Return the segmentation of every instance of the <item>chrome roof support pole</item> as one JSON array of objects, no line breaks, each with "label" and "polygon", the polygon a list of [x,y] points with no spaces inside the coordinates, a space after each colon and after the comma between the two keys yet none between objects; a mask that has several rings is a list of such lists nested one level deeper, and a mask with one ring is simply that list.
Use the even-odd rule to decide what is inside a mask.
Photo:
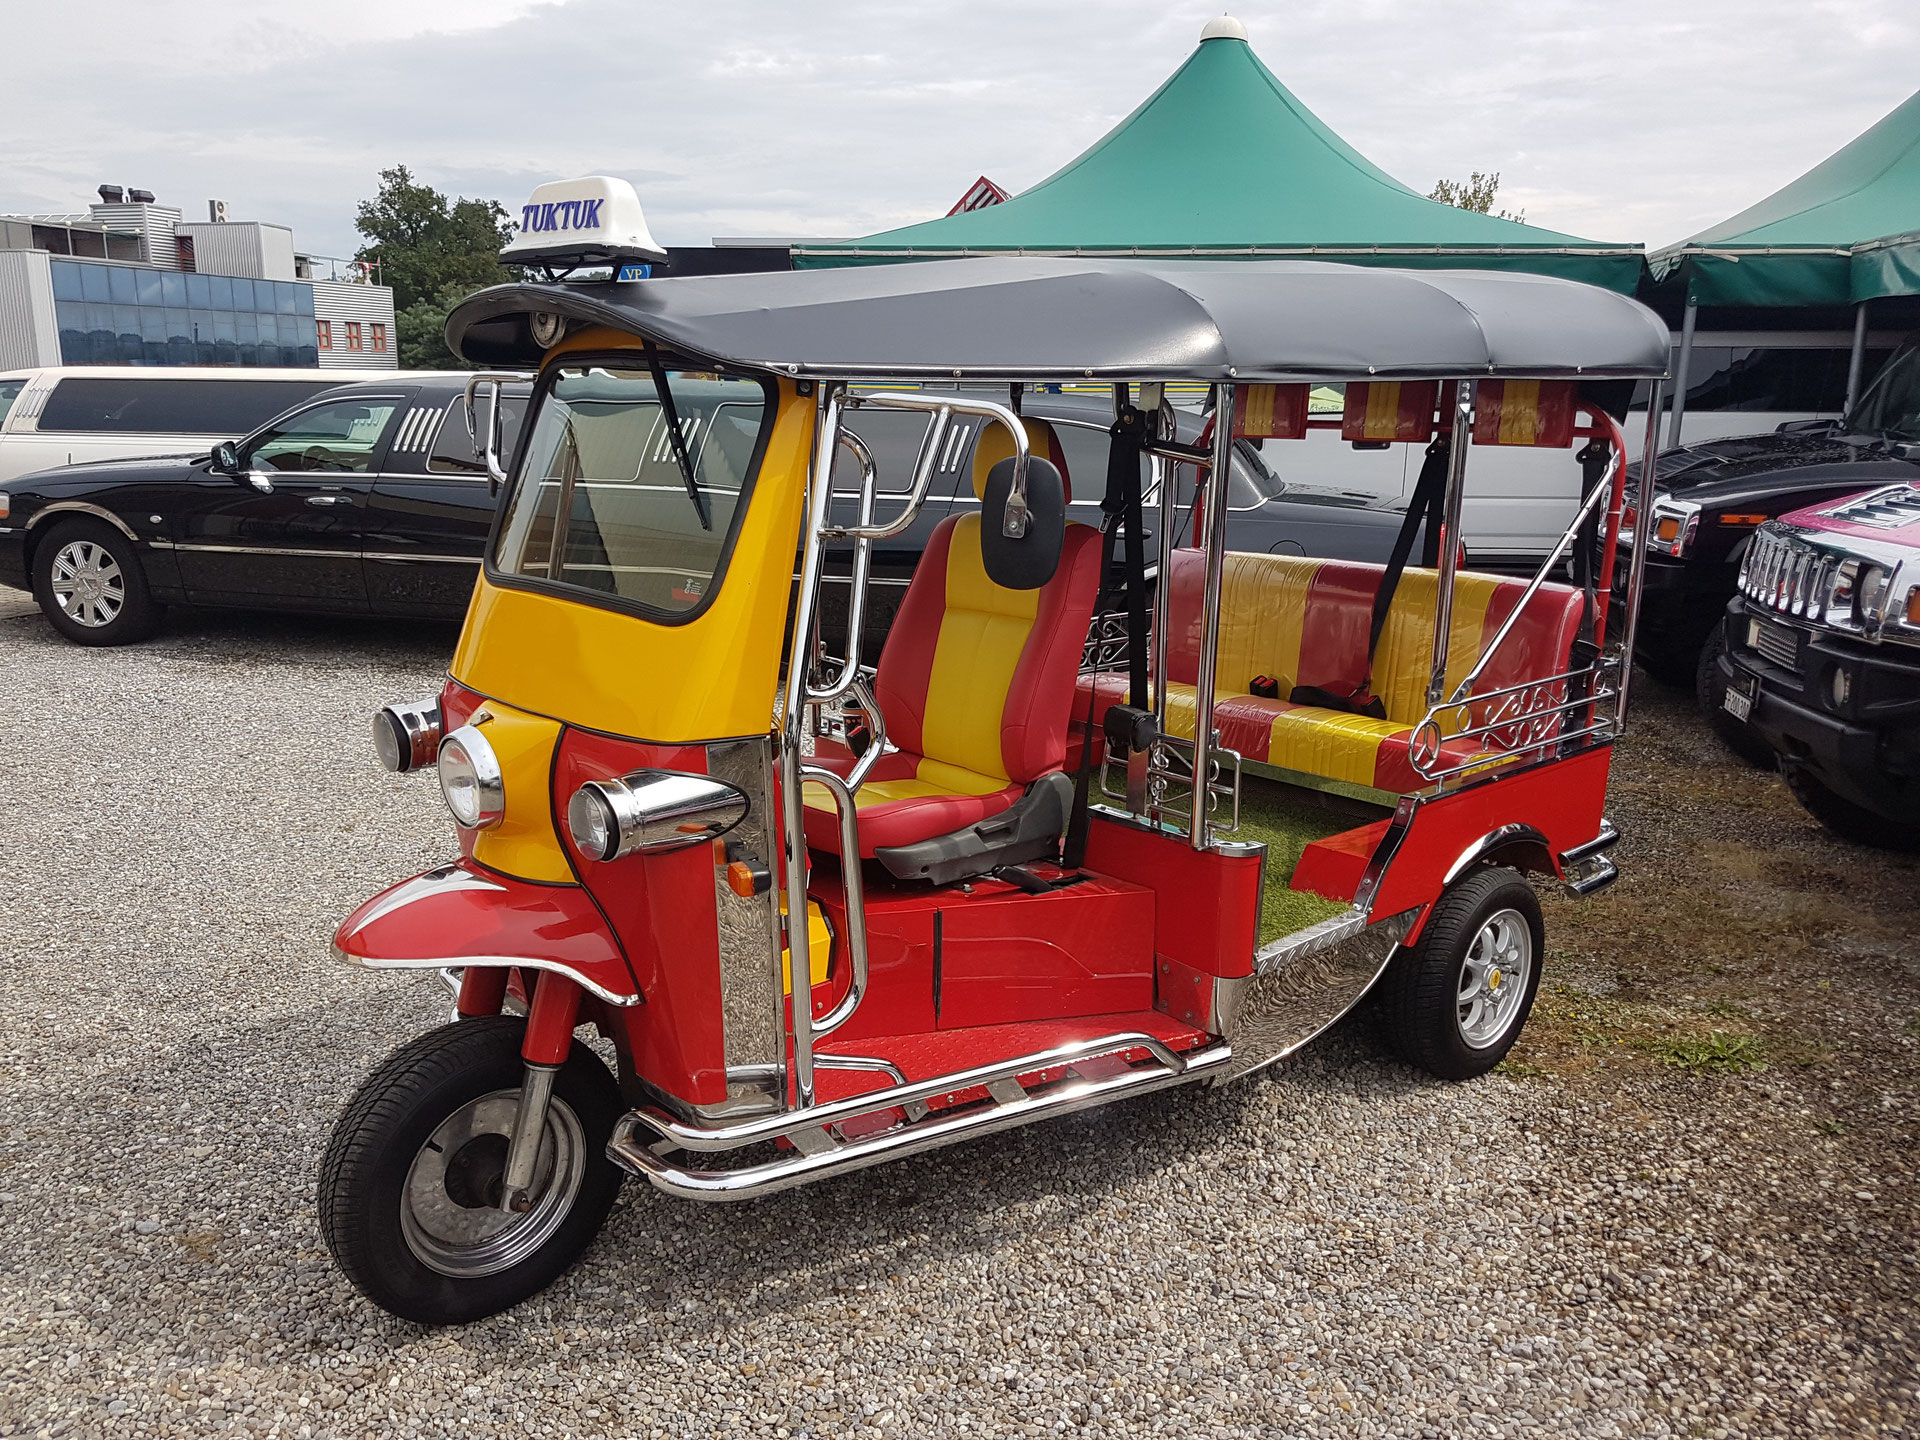
[{"label": "chrome roof support pole", "polygon": [[[1220,627],[1235,388],[1232,384],[1215,384],[1213,453],[1205,496],[1205,582],[1197,680],[1196,715],[1193,749],[1189,844],[1195,850],[1206,850],[1210,843],[1208,816],[1210,805],[1209,773],[1212,761],[1217,654]],[[1158,582],[1164,591],[1170,577],[1163,574]]]},{"label": "chrome roof support pole", "polygon": [[809,647],[815,621],[823,562],[822,532],[827,523],[840,414],[840,386],[819,381],[816,399],[816,436],[808,483],[806,519],[801,537],[802,573],[795,601],[784,690],[779,755],[787,901],[787,949],[794,1056],[795,1100],[799,1108],[811,1107],[815,1099],[807,888],[807,854],[803,802],[802,744],[808,696],[807,675]]},{"label": "chrome roof support pole", "polygon": [[1859,397],[1864,355],[1868,333],[1868,302],[1863,300],[1855,306],[1855,323],[1842,413],[1850,415]]},{"label": "chrome roof support pole", "polygon": [[1647,425],[1638,483],[1630,492],[1627,503],[1633,508],[1635,519],[1626,593],[1626,620],[1621,640],[1622,646],[1617,690],[1615,734],[1623,733],[1625,727],[1637,629],[1651,526],[1651,505],[1656,481],[1657,443],[1663,381],[1651,381]]},{"label": "chrome roof support pole", "polygon": [[1678,448],[1681,444],[1691,358],[1697,318],[1697,305],[1690,297],[1684,309],[1680,347],[1673,383],[1673,405],[1667,444],[1669,448]]},{"label": "chrome roof support pole", "polygon": [[1425,701],[1429,710],[1443,702],[1446,694],[1445,678],[1448,659],[1468,450],[1470,445],[1477,380],[1459,380],[1455,385],[1444,515],[1438,551],[1438,570],[1431,672]]}]

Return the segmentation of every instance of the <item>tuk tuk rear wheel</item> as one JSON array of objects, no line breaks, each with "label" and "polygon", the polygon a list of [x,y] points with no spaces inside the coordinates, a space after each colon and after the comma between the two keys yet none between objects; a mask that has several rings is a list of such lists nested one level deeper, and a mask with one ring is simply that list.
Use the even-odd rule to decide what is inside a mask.
[{"label": "tuk tuk rear wheel", "polygon": [[1492,1070],[1513,1046],[1529,1014],[1538,989],[1544,952],[1544,927],[1537,897],[1520,873],[1505,867],[1483,867],[1469,872],[1447,889],[1436,903],[1415,946],[1397,952],[1382,982],[1385,1017],[1395,1049],[1410,1063],[1442,1079],[1469,1080]]},{"label": "tuk tuk rear wheel", "polygon": [[497,1209],[506,1151],[524,1072],[520,1052],[526,1022],[518,1016],[471,1018],[427,1033],[401,1047],[359,1088],[334,1128],[322,1165],[317,1200],[322,1234],[340,1269],[370,1300],[403,1319],[425,1324],[463,1324],[504,1310],[540,1291],[570,1267],[593,1239],[617,1195],[622,1173],[606,1158],[605,1148],[622,1108],[614,1080],[597,1057],[577,1040],[554,1081],[531,1206],[523,1215]]}]

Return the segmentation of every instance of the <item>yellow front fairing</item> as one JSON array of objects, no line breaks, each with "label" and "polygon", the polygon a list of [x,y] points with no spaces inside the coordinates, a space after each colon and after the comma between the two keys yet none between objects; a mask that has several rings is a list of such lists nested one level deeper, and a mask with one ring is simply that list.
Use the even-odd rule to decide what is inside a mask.
[{"label": "yellow front fairing", "polygon": [[[763,457],[718,594],[703,612],[681,624],[664,624],[577,600],[492,583],[484,574],[478,582],[451,669],[453,678],[483,695],[574,725],[636,739],[676,743],[765,733],[771,724],[813,433],[814,403],[782,381]],[[571,338],[548,356],[549,365],[569,354],[639,347],[631,336],[596,329]]]}]

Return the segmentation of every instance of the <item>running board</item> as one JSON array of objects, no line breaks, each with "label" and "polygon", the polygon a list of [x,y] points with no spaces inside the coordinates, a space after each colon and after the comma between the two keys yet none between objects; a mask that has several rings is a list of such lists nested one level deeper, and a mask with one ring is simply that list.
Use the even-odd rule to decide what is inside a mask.
[{"label": "running board", "polygon": [[[613,1162],[673,1195],[710,1202],[751,1199],[898,1157],[1212,1076],[1226,1066],[1233,1054],[1225,1043],[1178,1055],[1156,1037],[1138,1031],[1107,1036],[796,1111],[761,1118],[717,1130],[689,1126],[656,1109],[633,1110],[617,1124],[607,1152]],[[729,1150],[782,1139],[792,1146],[767,1162],[735,1169],[701,1169],[668,1157]],[[927,1100],[975,1089],[986,1091],[980,1098],[938,1110],[928,1109]],[[885,1116],[892,1109],[904,1117],[883,1128],[849,1130],[847,1122]],[[1145,1050],[1146,1059],[1129,1063],[1127,1054]],[[1041,1077],[1025,1084],[1018,1076]]]}]

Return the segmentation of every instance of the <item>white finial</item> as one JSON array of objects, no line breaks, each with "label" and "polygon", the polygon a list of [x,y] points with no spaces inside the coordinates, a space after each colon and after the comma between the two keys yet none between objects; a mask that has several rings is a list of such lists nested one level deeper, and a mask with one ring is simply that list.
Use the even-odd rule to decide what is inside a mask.
[{"label": "white finial", "polygon": [[1205,26],[1200,37],[1202,41],[1224,38],[1245,42],[1249,39],[1245,26],[1232,16],[1224,14],[1210,22]]}]

